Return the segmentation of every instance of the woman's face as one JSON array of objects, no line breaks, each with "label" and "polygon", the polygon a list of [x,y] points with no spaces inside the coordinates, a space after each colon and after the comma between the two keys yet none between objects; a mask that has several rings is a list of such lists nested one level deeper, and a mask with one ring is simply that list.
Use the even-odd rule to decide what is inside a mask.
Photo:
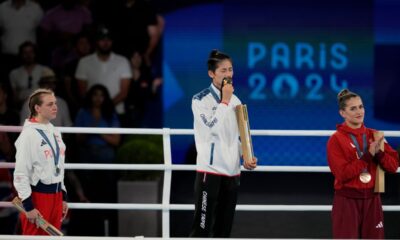
[{"label": "woman's face", "polygon": [[81,56],[85,56],[89,54],[91,50],[91,47],[89,39],[85,37],[82,37],[77,41],[76,48],[78,52]]},{"label": "woman's face", "polygon": [[42,94],[41,98],[42,102],[42,104],[40,105],[35,105],[35,109],[39,117],[42,119],[49,121],[56,118],[58,107],[57,109],[56,99],[54,95],[52,94]]},{"label": "woman's face", "polygon": [[26,64],[31,64],[35,62],[35,57],[36,57],[34,48],[31,46],[27,46],[23,48],[21,53],[22,59],[22,61]]},{"label": "woman's face", "polygon": [[142,59],[141,55],[137,52],[135,52],[132,56],[130,60],[131,60],[131,64],[132,68],[140,68],[140,67],[142,63]]},{"label": "woman's face", "polygon": [[233,78],[233,68],[232,63],[230,60],[226,59],[219,63],[219,64],[215,72],[211,71],[208,71],[209,76],[211,77],[214,85],[219,89],[221,89],[222,81],[225,77]]},{"label": "woman's face", "polygon": [[364,118],[365,112],[364,106],[360,97],[354,97],[347,100],[345,109],[344,110],[340,110],[340,114],[344,119],[348,126],[352,128],[357,128],[361,127],[362,123],[364,122]]},{"label": "woman's face", "polygon": [[93,107],[99,107],[103,104],[104,100],[104,95],[102,91],[98,89],[94,91],[92,97],[92,103]]}]

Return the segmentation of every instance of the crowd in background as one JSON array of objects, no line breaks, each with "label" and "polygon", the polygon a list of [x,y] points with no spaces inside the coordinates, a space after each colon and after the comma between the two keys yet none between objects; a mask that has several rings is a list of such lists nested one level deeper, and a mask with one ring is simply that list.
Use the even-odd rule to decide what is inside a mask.
[{"label": "crowd in background", "polygon": [[[0,125],[22,125],[29,113],[26,100],[32,92],[38,88],[50,88],[56,93],[58,109],[57,118],[52,123],[56,126],[99,127],[162,127],[161,89],[162,85],[161,60],[161,40],[164,24],[163,18],[150,3],[145,0],[94,1],[87,0],[37,0],[5,0],[0,2]],[[121,136],[109,134],[64,136],[68,149],[67,161],[85,163],[112,163],[115,159],[115,149],[122,144]],[[115,188],[116,176],[103,172],[90,173],[82,171],[78,173],[70,171],[66,177],[75,190],[71,195],[81,202],[116,202]],[[71,235],[104,235],[104,219],[115,223],[115,213],[106,213],[102,215],[90,215],[93,227],[88,227],[82,232],[79,226],[86,221],[83,214],[75,224],[71,222]],[[13,162],[15,153],[14,143],[19,133],[0,133],[0,161]],[[0,201],[9,201],[16,195],[12,190],[12,171],[8,169],[0,169]],[[19,230],[14,228],[17,213],[11,208],[0,209],[0,225],[10,227],[1,227],[0,234],[11,234]],[[111,226],[109,235],[116,235],[116,226]]]}]

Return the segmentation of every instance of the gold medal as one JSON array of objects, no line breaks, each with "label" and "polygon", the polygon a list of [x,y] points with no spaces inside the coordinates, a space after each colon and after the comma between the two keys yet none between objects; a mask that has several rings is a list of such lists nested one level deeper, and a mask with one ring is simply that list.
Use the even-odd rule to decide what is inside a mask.
[{"label": "gold medal", "polygon": [[360,181],[364,183],[366,183],[370,182],[372,177],[371,178],[371,174],[367,172],[362,172],[359,176]]}]

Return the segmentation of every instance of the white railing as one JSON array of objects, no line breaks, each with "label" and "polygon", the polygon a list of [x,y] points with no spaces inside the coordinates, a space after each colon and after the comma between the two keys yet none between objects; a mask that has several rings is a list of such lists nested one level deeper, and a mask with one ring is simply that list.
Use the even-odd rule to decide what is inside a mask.
[{"label": "white railing", "polygon": [[[93,128],[71,127],[58,127],[62,133],[86,133],[109,134],[136,134],[159,135],[163,135],[164,164],[66,164],[66,169],[77,169],[81,170],[85,169],[98,170],[163,170],[164,174],[162,204],[137,204],[115,203],[69,203],[70,209],[105,209],[128,210],[158,210],[162,211],[162,238],[170,238],[169,226],[170,224],[170,210],[194,210],[194,204],[170,204],[171,181],[172,171],[192,171],[196,169],[196,166],[192,165],[172,164],[171,147],[171,135],[193,135],[194,131],[190,129],[171,129],[167,128],[159,129],[138,129],[116,128]],[[331,205],[237,205],[236,210],[241,211],[331,211]],[[315,136],[328,137],[335,131],[328,130],[251,130],[251,136]],[[259,166],[253,171],[258,172],[329,172],[329,167],[311,166]],[[18,132],[23,128],[19,126],[0,126],[0,132]],[[386,137],[400,137],[400,131],[384,131]],[[383,206],[384,211],[400,211],[400,205],[394,205],[392,206]],[[0,163],[0,168],[13,168],[15,163]],[[11,207],[11,202],[0,202],[0,207]]]}]

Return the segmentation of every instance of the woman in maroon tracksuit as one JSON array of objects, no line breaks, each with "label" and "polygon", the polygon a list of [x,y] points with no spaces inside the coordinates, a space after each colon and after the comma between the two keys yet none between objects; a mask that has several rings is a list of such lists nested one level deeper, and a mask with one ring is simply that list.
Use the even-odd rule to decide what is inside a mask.
[{"label": "woman in maroon tracksuit", "polygon": [[[399,158],[397,152],[391,148],[384,138],[382,133],[364,126],[364,118],[365,110],[360,96],[344,88],[338,95],[339,113],[344,119],[344,123],[337,125],[337,130],[330,138],[327,145],[328,164],[335,178],[334,185],[335,192],[334,196],[332,212],[332,228],[334,238],[369,238],[380,239],[384,238],[383,214],[380,194],[374,192],[377,165],[379,164],[386,172],[395,173],[399,165]],[[373,137],[378,133],[382,135],[378,137]]]}]

